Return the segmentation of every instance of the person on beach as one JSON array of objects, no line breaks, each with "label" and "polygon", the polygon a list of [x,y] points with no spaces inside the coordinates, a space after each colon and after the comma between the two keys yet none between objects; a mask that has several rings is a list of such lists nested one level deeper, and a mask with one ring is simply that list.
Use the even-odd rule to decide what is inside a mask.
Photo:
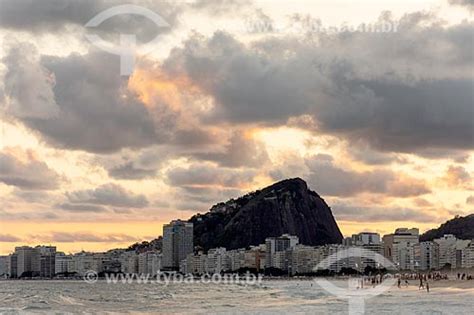
[{"label": "person on beach", "polygon": [[424,289],[423,279],[421,276],[420,278],[419,281],[420,279],[419,290]]},{"label": "person on beach", "polygon": [[401,289],[401,279],[399,276],[398,281],[397,285],[399,289],[400,287]]},{"label": "person on beach", "polygon": [[429,283],[430,282],[426,281],[426,288],[428,294],[429,292]]},{"label": "person on beach", "polygon": [[405,285],[408,289],[409,283],[407,279],[405,279],[405,280]]}]

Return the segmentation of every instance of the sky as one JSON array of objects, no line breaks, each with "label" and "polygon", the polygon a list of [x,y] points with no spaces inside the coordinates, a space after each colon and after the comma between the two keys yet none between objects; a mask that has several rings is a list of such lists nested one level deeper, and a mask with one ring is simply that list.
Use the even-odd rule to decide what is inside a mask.
[{"label": "sky", "polygon": [[[177,218],[186,219],[199,212],[206,212],[213,204],[239,196],[285,178],[301,177],[328,202],[344,236],[367,230],[387,234],[399,227],[419,227],[422,232],[458,215],[474,213],[474,32],[472,0],[380,1],[371,0],[303,1],[158,1],[50,0],[36,1],[0,0],[0,254],[9,254],[17,245],[55,244],[62,252],[99,251],[157,238],[162,232],[162,224]],[[120,34],[136,34],[138,51],[130,74],[125,76],[120,70],[121,57],[103,50],[86,38],[93,33],[112,45],[119,46]],[[153,11],[167,23],[159,27],[144,16],[126,14],[112,17],[93,28],[84,24],[105,9],[130,3]],[[156,38],[150,52],[139,48]]]}]

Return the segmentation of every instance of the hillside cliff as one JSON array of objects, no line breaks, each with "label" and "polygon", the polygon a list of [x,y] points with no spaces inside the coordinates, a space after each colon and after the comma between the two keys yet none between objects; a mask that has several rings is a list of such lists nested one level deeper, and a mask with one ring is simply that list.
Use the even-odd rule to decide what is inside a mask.
[{"label": "hillside cliff", "polygon": [[195,215],[190,220],[194,225],[194,245],[199,246],[206,250],[212,248],[222,246],[228,249],[243,248],[264,243],[265,238],[287,233],[298,236],[301,243],[307,245],[320,245],[332,243],[341,243],[343,237],[329,207],[317,193],[308,189],[306,182],[299,178],[295,178],[281,181],[265,188],[246,195],[237,199],[232,199],[224,203],[220,203],[213,206],[208,213]]}]

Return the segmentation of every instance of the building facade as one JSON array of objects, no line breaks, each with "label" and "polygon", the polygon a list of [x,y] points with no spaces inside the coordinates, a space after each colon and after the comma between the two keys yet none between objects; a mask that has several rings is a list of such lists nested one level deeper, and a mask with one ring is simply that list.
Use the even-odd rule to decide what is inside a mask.
[{"label": "building facade", "polygon": [[175,220],[163,226],[163,268],[168,269],[179,269],[180,263],[182,260],[186,259],[187,255],[193,252],[193,224],[189,222],[180,220]]}]

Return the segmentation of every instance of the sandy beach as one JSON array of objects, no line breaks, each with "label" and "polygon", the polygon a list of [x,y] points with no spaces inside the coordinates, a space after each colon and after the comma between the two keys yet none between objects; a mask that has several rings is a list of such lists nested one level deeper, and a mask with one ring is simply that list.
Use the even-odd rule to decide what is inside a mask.
[{"label": "sandy beach", "polygon": [[[466,279],[465,281],[459,280],[431,280],[433,281],[429,281],[430,291],[431,291],[442,288],[445,289],[474,289],[474,280],[467,281]],[[419,280],[409,280],[409,285],[408,289],[414,289],[418,290],[419,282]],[[402,289],[407,289],[403,283],[402,285]]]}]

